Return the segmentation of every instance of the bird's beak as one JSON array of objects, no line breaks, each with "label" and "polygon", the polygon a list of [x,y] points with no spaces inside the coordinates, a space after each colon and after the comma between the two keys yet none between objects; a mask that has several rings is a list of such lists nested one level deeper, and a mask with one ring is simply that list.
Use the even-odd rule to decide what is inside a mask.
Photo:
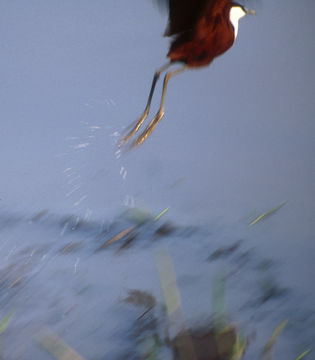
[{"label": "bird's beak", "polygon": [[246,14],[249,15],[256,15],[256,11],[252,9],[246,8],[245,7]]}]

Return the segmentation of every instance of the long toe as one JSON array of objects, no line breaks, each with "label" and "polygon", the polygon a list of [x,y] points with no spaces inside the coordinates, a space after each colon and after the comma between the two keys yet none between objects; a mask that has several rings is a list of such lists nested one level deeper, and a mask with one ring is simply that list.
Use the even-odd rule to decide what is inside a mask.
[{"label": "long toe", "polygon": [[130,139],[139,129],[142,124],[147,117],[148,115],[149,110],[147,109],[146,108],[144,112],[141,116],[135,123],[135,124],[128,133],[121,138],[118,144],[118,147],[124,146]]},{"label": "long toe", "polygon": [[164,112],[162,108],[156,115],[153,119],[149,124],[138,138],[133,142],[132,147],[135,147],[143,143],[146,139],[153,131],[156,126],[164,116]]}]

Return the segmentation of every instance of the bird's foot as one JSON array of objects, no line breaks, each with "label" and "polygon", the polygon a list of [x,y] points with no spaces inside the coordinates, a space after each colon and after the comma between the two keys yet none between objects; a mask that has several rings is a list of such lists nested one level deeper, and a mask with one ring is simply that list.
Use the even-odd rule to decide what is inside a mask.
[{"label": "bird's foot", "polygon": [[132,147],[133,148],[134,148],[143,143],[146,139],[153,131],[156,126],[164,116],[164,110],[162,109],[160,109],[156,115],[151,121],[139,137],[133,142]]},{"label": "bird's foot", "polygon": [[125,145],[130,139],[139,129],[142,124],[147,117],[149,112],[149,110],[147,107],[144,112],[139,119],[134,122],[134,123],[130,125],[131,129],[127,134],[122,137],[119,142],[118,145],[119,148]]}]

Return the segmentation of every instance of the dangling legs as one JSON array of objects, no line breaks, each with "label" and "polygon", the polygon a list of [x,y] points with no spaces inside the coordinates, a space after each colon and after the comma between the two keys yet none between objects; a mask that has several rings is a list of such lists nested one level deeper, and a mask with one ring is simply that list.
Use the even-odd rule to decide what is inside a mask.
[{"label": "dangling legs", "polygon": [[137,132],[144,121],[148,115],[150,108],[151,103],[155,88],[157,82],[159,78],[161,73],[167,69],[171,64],[171,62],[169,62],[161,67],[161,68],[157,69],[154,75],[149,95],[145,109],[143,113],[138,120],[137,120],[130,126],[132,127],[130,131],[121,139],[118,145],[119,147],[127,143],[130,138]]},{"label": "dangling legs", "polygon": [[183,67],[173,71],[167,73],[164,78],[163,88],[162,93],[160,105],[158,112],[148,125],[140,136],[134,141],[133,146],[134,147],[140,145],[152,132],[161,119],[163,118],[164,114],[164,106],[166,90],[168,82],[170,78],[184,71],[188,68],[187,66],[183,66]]}]

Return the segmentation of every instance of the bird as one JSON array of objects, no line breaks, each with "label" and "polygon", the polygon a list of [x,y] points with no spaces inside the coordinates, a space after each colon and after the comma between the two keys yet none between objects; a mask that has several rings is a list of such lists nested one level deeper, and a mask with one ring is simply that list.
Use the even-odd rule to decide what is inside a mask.
[{"label": "bird", "polygon": [[168,62],[156,70],[154,74],[151,87],[146,105],[143,113],[129,128],[127,132],[120,140],[118,144],[119,147],[127,144],[139,130],[149,113],[152,99],[157,82],[161,74],[174,64],[180,64],[181,66],[174,70],[165,73],[159,110],[143,131],[132,143],[131,147],[136,147],[144,142],[164,116],[164,110],[165,96],[168,83],[172,77],[181,73],[186,70],[200,68],[210,65],[215,58],[221,55],[231,48],[238,34],[238,21],[246,15],[255,15],[255,11],[231,0],[163,0],[168,6],[168,23],[164,35],[171,38],[169,50],[167,54]]}]

